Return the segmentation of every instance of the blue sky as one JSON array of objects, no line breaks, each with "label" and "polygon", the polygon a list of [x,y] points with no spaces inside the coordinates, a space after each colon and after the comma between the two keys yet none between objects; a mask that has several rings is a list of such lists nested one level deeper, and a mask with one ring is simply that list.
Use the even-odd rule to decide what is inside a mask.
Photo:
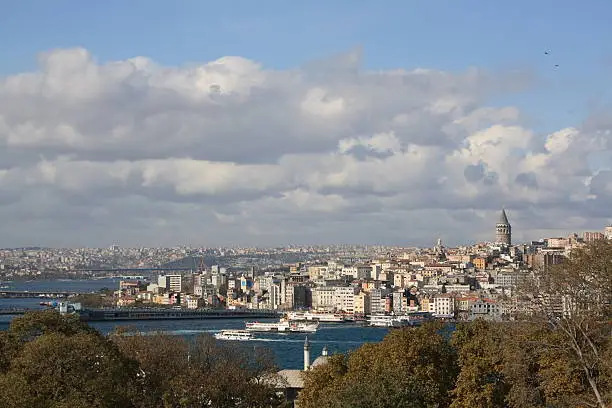
[{"label": "blue sky", "polygon": [[[100,62],[144,55],[164,64],[173,65],[212,60],[225,55],[238,55],[259,61],[267,67],[280,69],[297,66],[312,59],[329,56],[359,46],[363,47],[363,67],[371,69],[425,67],[456,71],[475,66],[498,70],[509,69],[529,70],[538,76],[537,86],[527,93],[493,102],[497,104],[515,103],[524,109],[538,130],[547,131],[578,123],[590,107],[611,100],[609,86],[612,70],[612,26],[608,20],[612,12],[612,1],[592,0],[586,3],[566,0],[474,1],[437,0],[418,1],[398,0],[372,1],[350,0],[322,1],[236,0],[223,2],[200,0],[116,0],[94,1],[70,0],[0,0],[0,75],[35,69],[37,53],[54,48],[80,46],[88,48]],[[543,55],[548,48],[552,55]]]},{"label": "blue sky", "polygon": [[[301,0],[0,0],[0,124],[1,218],[17,221],[7,230],[25,245],[65,232],[64,244],[82,240],[71,228],[93,237],[91,228],[100,228],[96,241],[108,245],[119,236],[140,246],[145,238],[153,245],[203,240],[201,231],[220,230],[218,242],[266,242],[276,245],[288,239],[319,239],[420,240],[430,243],[440,234],[450,241],[465,239],[466,227],[486,240],[490,233],[489,216],[504,204],[527,238],[536,238],[552,227],[562,232],[598,228],[609,220],[611,173],[585,174],[585,162],[595,168],[612,167],[611,150],[602,151],[594,132],[577,132],[581,138],[551,137],[558,149],[547,150],[545,159],[529,161],[516,153],[521,139],[543,152],[544,138],[552,132],[580,124],[594,113],[602,130],[612,131],[605,115],[612,105],[612,0],[537,0]],[[176,99],[159,97],[147,83],[138,83],[139,99],[116,77],[101,78],[96,89],[82,71],[67,75],[50,72],[9,82],[16,91],[2,92],[2,77],[37,69],[37,54],[55,49],[85,47],[100,64],[144,55],[165,66],[205,63],[227,55],[253,59],[269,69],[285,70],[361,48],[363,70],[427,68],[455,72],[477,67],[494,72],[519,71],[533,80],[528,88],[494,96],[477,106],[518,106],[524,129],[489,128],[478,134],[486,143],[472,145],[457,159],[455,140],[421,155],[428,164],[415,166],[399,148],[388,160],[366,161],[346,155],[332,165],[328,159],[340,142],[352,141],[368,148],[378,143],[396,146],[438,137],[439,130],[452,123],[452,115],[432,115],[426,110],[441,97],[430,82],[421,94],[416,87],[389,87],[372,92],[357,75],[349,81],[357,106],[375,107],[372,118],[344,115],[344,100],[320,95],[309,81],[282,82],[286,75],[270,72],[263,76],[273,98],[231,99],[227,115],[215,115],[217,107],[194,100],[189,70],[174,70]],[[476,163],[485,163],[491,175],[499,174],[496,183],[481,182],[476,188],[462,175]],[[387,140],[378,136],[408,106],[416,106],[415,113]],[[540,185],[528,191],[516,180],[533,172]],[[228,73],[225,86],[231,93],[253,78],[232,82]],[[296,165],[287,156],[306,152],[314,156]],[[77,53],[57,52],[54,64],[62,64]],[[428,187],[445,180],[459,187],[439,190]],[[92,104],[71,104],[79,94],[91,97]],[[260,73],[242,61],[228,60],[248,72]],[[248,167],[263,155],[269,157],[267,166]],[[480,93],[470,88],[465,95],[476,100]],[[462,100],[460,106],[471,113],[473,106]],[[474,193],[472,202],[457,191]],[[326,177],[332,170],[343,177]],[[437,160],[451,154],[455,160]],[[464,143],[469,145],[467,124]],[[106,94],[107,86],[118,92]]]}]

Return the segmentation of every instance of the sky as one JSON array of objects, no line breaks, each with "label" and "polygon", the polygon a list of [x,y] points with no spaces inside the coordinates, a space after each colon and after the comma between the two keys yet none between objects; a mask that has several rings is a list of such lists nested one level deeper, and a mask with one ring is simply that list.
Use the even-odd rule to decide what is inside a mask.
[{"label": "sky", "polygon": [[483,1],[385,1],[337,0],[332,2],[151,0],[88,2],[73,0],[0,0],[0,169],[0,246],[122,246],[336,244],[432,245],[438,237],[451,246],[492,240],[499,211],[504,206],[512,223],[514,242],[599,230],[612,221],[612,26],[608,23],[612,2],[595,0],[583,4],[566,0],[495,2]]}]

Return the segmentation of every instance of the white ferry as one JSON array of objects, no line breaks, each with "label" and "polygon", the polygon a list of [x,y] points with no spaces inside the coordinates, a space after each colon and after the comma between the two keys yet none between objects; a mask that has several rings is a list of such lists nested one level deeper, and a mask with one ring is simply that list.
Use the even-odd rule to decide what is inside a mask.
[{"label": "white ferry", "polygon": [[343,314],[335,313],[304,312],[288,312],[287,316],[289,320],[306,321],[314,321],[332,323],[340,323],[349,321],[349,318]]},{"label": "white ferry", "polygon": [[367,319],[367,323],[369,326],[376,327],[393,327],[395,320],[395,316],[387,315],[372,315]]},{"label": "white ferry", "polygon": [[421,324],[426,321],[432,320],[433,316],[428,312],[416,312],[403,315],[372,315],[368,318],[367,322],[369,326],[378,327],[402,327],[415,326]]},{"label": "white ferry", "polygon": [[244,330],[224,330],[214,334],[214,337],[219,340],[228,340],[243,341],[254,340],[254,336],[251,332]]},{"label": "white ferry", "polygon": [[258,322],[246,322],[246,331],[271,332],[288,333],[292,332],[297,333],[313,333],[317,331],[319,324],[318,322],[303,322],[282,320],[276,323]]}]

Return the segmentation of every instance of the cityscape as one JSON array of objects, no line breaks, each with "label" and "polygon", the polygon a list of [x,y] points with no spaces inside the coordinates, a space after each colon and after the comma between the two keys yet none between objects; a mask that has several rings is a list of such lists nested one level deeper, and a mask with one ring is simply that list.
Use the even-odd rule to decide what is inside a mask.
[{"label": "cityscape", "polygon": [[472,1],[244,1],[20,1],[0,2],[0,124],[0,408],[612,408],[612,176],[612,2]]},{"label": "cityscape", "polygon": [[[105,305],[121,307],[179,307],[189,309],[216,308],[235,310],[270,310],[279,311],[312,310],[317,312],[341,314],[351,318],[389,314],[398,315],[429,311],[436,318],[469,320],[479,317],[498,321],[510,318],[518,306],[511,302],[517,283],[531,271],[559,264],[575,249],[597,240],[612,240],[612,226],[606,226],[600,231],[589,231],[564,237],[552,237],[520,244],[512,244],[512,227],[505,209],[501,211],[498,219],[491,227],[491,241],[466,247],[446,248],[440,238],[432,248],[370,247],[366,246],[259,248],[218,248],[214,249],[162,248],[125,249],[114,246],[104,249],[55,249],[33,248],[7,249],[0,251],[0,282],[45,278],[82,278],[119,277],[118,287],[108,288],[113,292],[105,300]],[[4,282],[3,289],[11,288]]]}]

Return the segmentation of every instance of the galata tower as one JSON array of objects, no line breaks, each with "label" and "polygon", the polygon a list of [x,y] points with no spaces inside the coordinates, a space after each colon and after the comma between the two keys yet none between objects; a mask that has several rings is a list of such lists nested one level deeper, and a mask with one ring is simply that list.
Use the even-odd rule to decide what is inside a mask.
[{"label": "galata tower", "polygon": [[505,209],[502,209],[500,216],[496,225],[496,243],[501,243],[511,245],[511,226],[509,222],[506,214]]}]

